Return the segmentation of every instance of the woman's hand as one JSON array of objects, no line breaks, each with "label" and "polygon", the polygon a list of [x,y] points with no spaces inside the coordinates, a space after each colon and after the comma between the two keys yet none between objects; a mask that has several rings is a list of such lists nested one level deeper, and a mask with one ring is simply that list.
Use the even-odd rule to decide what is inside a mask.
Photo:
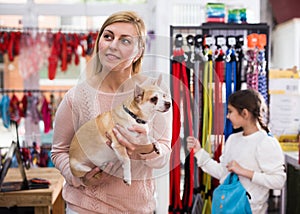
[{"label": "woman's hand", "polygon": [[201,147],[200,143],[198,139],[192,136],[188,136],[187,139],[187,148],[190,152],[193,148],[195,154],[197,152],[201,149]]},{"label": "woman's hand", "polygon": [[[130,128],[127,129],[117,124],[113,130],[113,131],[120,144],[121,144],[127,148],[127,152],[131,159],[142,159],[141,154],[147,154],[152,152],[155,150],[154,146],[150,141],[147,131],[143,128],[139,126],[134,125]],[[132,133],[133,132],[137,132],[136,133],[135,137]]]},{"label": "woman's hand", "polygon": [[106,164],[105,166],[101,167],[103,169],[101,169],[98,167],[94,167],[91,171],[87,172],[84,176],[80,178],[82,182],[85,186],[98,185],[100,184],[100,179],[106,179],[110,176],[118,176],[118,171],[122,170],[122,165],[121,163],[117,161],[118,162],[111,162]]},{"label": "woman's hand", "polygon": [[87,186],[94,185],[100,184],[99,183],[99,178],[100,178],[102,174],[102,170],[99,169],[99,167],[94,167],[91,171],[87,172],[84,176],[80,178],[83,184]]}]

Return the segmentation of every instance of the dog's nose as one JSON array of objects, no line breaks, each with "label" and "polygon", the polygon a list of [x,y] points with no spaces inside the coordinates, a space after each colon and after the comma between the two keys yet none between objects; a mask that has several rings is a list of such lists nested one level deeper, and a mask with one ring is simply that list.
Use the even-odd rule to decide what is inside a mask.
[{"label": "dog's nose", "polygon": [[169,102],[165,102],[165,108],[168,109],[171,107],[171,103]]}]

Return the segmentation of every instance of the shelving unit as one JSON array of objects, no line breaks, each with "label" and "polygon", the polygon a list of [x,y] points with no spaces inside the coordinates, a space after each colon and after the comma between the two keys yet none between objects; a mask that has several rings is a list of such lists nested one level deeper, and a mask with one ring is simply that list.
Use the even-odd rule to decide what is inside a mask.
[{"label": "shelving unit", "polygon": [[[174,146],[173,153],[174,157],[175,157],[183,153],[179,150],[185,150],[185,158],[181,157],[181,164],[184,163],[191,161],[189,154],[186,150],[185,139],[189,134],[187,130],[191,129],[191,125],[187,125],[190,119],[187,115],[190,113],[194,119],[194,117],[202,118],[209,114],[210,119],[214,117],[219,117],[220,115],[214,115],[210,112],[202,112],[193,105],[193,95],[194,97],[196,92],[195,81],[199,78],[201,82],[203,80],[203,90],[207,90],[205,86],[211,87],[211,90],[216,90],[216,75],[211,80],[211,85],[204,85],[206,84],[205,80],[201,79],[207,71],[199,69],[199,77],[195,76],[194,66],[188,65],[190,58],[195,59],[195,58],[189,56],[190,52],[196,52],[195,43],[189,44],[188,37],[192,35],[193,37],[200,36],[202,39],[211,37],[215,39],[221,35],[226,39],[230,37],[238,38],[238,36],[242,37],[243,39],[242,51],[248,49],[247,42],[247,36],[251,34],[265,34],[267,43],[263,50],[264,54],[265,68],[264,66],[265,78],[264,86],[268,92],[269,53],[269,42],[270,38],[269,33],[269,27],[266,23],[254,24],[208,23],[205,23],[200,26],[170,26],[170,51],[171,55],[170,66],[170,73],[172,78],[171,83],[171,88],[173,88],[173,95],[177,96],[179,93],[181,97],[180,100],[173,97],[175,102],[180,109],[180,118],[173,118],[173,120],[177,121],[175,127],[181,126],[179,140],[175,141],[178,136],[172,136],[176,139],[172,141]],[[185,166],[185,177],[180,176],[183,183],[185,184],[181,186],[183,194],[187,193],[186,188],[190,188],[189,183],[187,183],[186,177],[191,175],[187,175],[193,168],[195,177],[194,182],[194,192],[199,192],[199,189],[206,189],[198,182],[199,170],[195,165],[189,165],[189,169],[187,172]],[[177,63],[181,63],[181,66],[186,66],[186,71],[184,69],[179,72],[186,72],[186,74],[189,78],[189,83],[192,85],[189,89],[191,100],[190,106],[193,106],[194,108],[189,109],[185,102],[189,102],[186,95],[184,81],[181,73],[179,76],[177,71],[174,79],[173,63]],[[208,131],[208,138],[205,137],[204,138],[198,137],[203,147],[209,140],[206,139],[210,138],[214,138],[218,135],[223,135],[223,130],[217,132],[213,131]],[[171,162],[172,172],[170,184],[173,185],[179,180],[171,180],[179,176],[176,167],[173,162]],[[205,127],[208,125],[201,120],[200,121],[199,129],[195,128],[195,124],[193,124],[194,132],[199,130],[200,134],[195,136],[201,136],[201,127]],[[211,182],[212,189],[205,193],[205,200],[210,196],[214,187],[214,178]],[[216,106],[213,102],[214,96],[209,95],[211,106]],[[184,54],[176,58],[174,54],[175,54],[177,50]],[[224,98],[222,108],[224,108],[224,125],[226,112]],[[192,207],[183,206],[183,211],[188,211]],[[214,56],[216,49],[210,51],[212,56],[207,56],[214,58]],[[229,83],[224,78],[221,87]],[[172,210],[180,209],[172,204],[170,207]],[[202,110],[204,108],[200,100],[198,107]],[[218,149],[214,148],[208,148],[208,150],[212,149],[212,155]],[[212,71],[214,76],[216,71],[213,63]],[[175,88],[180,84],[175,81],[183,82],[180,88]],[[182,149],[179,149],[177,143],[180,141]],[[171,190],[178,194],[175,186],[172,190],[172,185]],[[227,51],[230,45],[225,42],[224,46],[228,46]],[[225,93],[223,91],[222,95],[218,95],[223,97]],[[200,49],[203,51],[205,44]],[[214,46],[214,41],[210,47],[210,48]],[[206,182],[203,186],[208,186]],[[206,130],[202,133],[205,135]],[[201,54],[197,56],[203,57]],[[224,139],[221,143],[225,143]],[[172,191],[170,194],[175,194]],[[266,101],[269,100],[267,96]],[[202,99],[207,95],[204,95]],[[174,115],[178,116],[178,113]]]}]

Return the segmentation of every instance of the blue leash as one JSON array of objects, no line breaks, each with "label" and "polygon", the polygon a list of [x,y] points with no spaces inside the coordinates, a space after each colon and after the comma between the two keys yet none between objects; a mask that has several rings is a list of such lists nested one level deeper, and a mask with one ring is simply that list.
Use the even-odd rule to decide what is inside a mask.
[{"label": "blue leash", "polygon": [[[231,94],[236,91],[237,82],[236,63],[236,59],[235,50],[231,48],[229,48],[226,52],[226,68],[225,73],[226,93],[226,112],[225,116],[226,118],[226,116],[228,112],[227,107],[228,103],[228,99]],[[231,122],[229,119],[225,118],[225,125],[224,131],[225,141],[226,141],[229,136],[233,131],[233,127]],[[233,87],[232,85],[233,82]]]}]

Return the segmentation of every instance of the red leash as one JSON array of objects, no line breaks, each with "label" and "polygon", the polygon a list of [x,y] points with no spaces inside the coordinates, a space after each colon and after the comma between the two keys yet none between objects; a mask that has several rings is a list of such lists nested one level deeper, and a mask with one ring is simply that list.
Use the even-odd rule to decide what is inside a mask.
[{"label": "red leash", "polygon": [[184,58],[184,52],[182,48],[176,48],[173,53],[174,60],[172,64],[173,83],[173,125],[172,148],[171,165],[172,169],[170,173],[170,200],[169,213],[179,213],[185,210],[191,210],[193,202],[194,176],[194,155],[193,150],[186,159],[186,161],[189,161],[189,173],[186,173],[185,181],[185,185],[183,198],[181,201],[180,194],[180,177],[181,173],[180,158],[180,150],[181,146],[180,137],[180,129],[181,125],[180,118],[181,89],[183,90],[184,100],[182,100],[183,104],[184,112],[184,121],[185,127],[189,131],[188,135],[192,135],[192,120],[190,100],[189,87],[188,79],[186,71],[186,66]]},{"label": "red leash", "polygon": [[[182,198],[183,203],[184,211],[189,212],[191,211],[193,203],[193,199],[194,179],[194,152],[193,150],[186,156],[185,163],[185,172],[184,185],[183,200]],[[184,107],[184,130],[185,136],[193,136],[193,127],[192,120],[191,103],[189,89],[189,82],[185,63],[184,61],[181,65],[181,80],[182,80],[184,84],[183,91],[184,89],[185,100],[183,101]],[[184,142],[186,142],[186,137],[184,137]]]},{"label": "red leash", "polygon": [[[180,210],[182,210],[182,205],[180,197],[180,173],[181,175],[180,168],[180,150],[181,146],[180,137],[180,85],[178,77],[180,76],[180,63],[174,61],[172,64],[173,82],[172,80],[173,90],[173,120],[172,143],[171,141],[172,148],[172,152],[170,162],[171,167],[170,176],[170,200],[169,213],[180,213]],[[176,51],[174,51],[174,58],[176,55]]]},{"label": "red leash", "polygon": [[[218,56],[215,61],[215,69],[214,76],[215,88],[214,95],[215,93],[214,110],[214,118],[213,116],[214,122],[213,121],[214,129],[214,133],[216,137],[215,139],[214,146],[215,149],[214,154],[214,159],[219,162],[219,157],[221,156],[222,150],[223,139],[224,121],[224,109],[222,99],[222,85],[224,81],[224,73],[225,69],[224,54],[221,48],[218,51]],[[219,181],[217,179],[213,179],[213,188],[215,188],[219,185]]]}]

